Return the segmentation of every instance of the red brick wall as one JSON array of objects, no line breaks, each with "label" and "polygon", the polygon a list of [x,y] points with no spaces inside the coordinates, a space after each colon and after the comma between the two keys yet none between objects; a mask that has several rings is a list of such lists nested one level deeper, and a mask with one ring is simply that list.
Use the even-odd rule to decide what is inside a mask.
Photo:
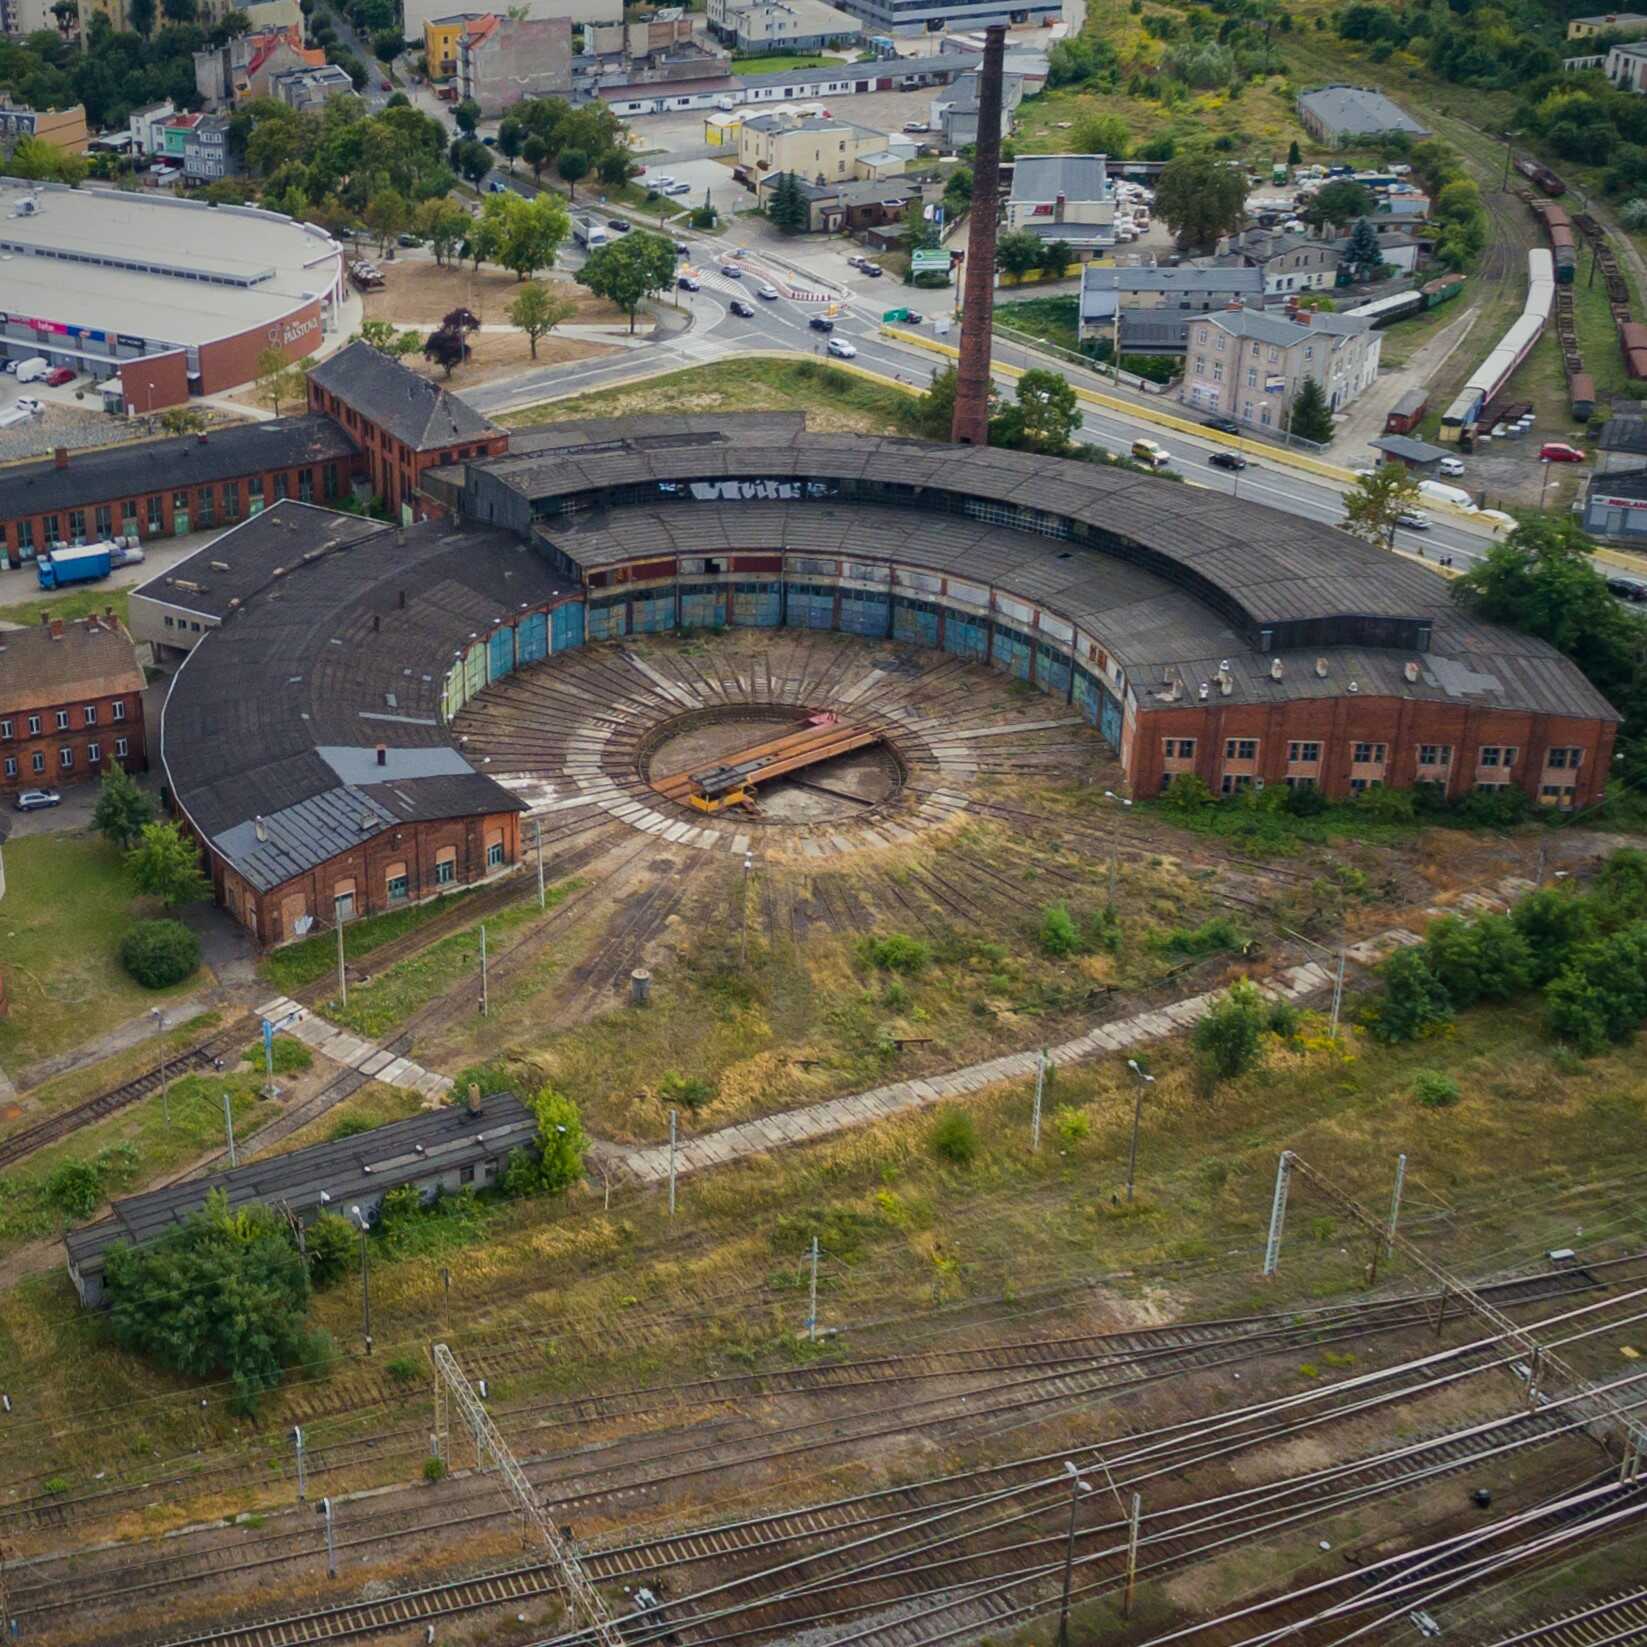
[{"label": "red brick wall", "polygon": [[[256,377],[257,358],[267,347],[278,346],[288,362],[311,354],[322,343],[321,301],[317,298],[271,326],[252,329],[235,336],[200,347],[201,392],[210,395],[250,382]],[[295,405],[289,409],[283,403],[282,414],[301,409]]]},{"label": "red brick wall", "polygon": [[[59,788],[70,784],[96,781],[115,764],[131,772],[145,771],[148,765],[141,693],[131,692],[16,712],[0,702],[0,793],[38,787]],[[74,763],[67,770],[61,766],[60,751],[70,749]],[[56,722],[59,708],[68,714],[69,728],[61,731]],[[28,730],[30,716],[39,716],[41,732],[33,736]],[[37,753],[44,757],[44,771],[35,772],[33,758]],[[117,739],[127,740],[126,756],[116,756]],[[126,720],[115,720],[115,704],[123,704]],[[88,705],[95,710],[95,720],[88,725],[84,714]],[[95,743],[101,758],[93,762],[89,750]],[[12,737],[4,737],[4,722],[12,723]],[[10,762],[16,762],[16,772],[7,771]]]},{"label": "red brick wall", "polygon": [[189,397],[186,354],[181,350],[162,355],[142,358],[124,363],[119,372],[127,407],[133,412],[144,415],[185,403]]},{"label": "red brick wall", "polygon": [[1382,781],[1389,787],[1408,787],[1418,780],[1418,754],[1421,745],[1451,745],[1444,790],[1454,800],[1471,793],[1478,778],[1478,751],[1484,746],[1513,746],[1518,750],[1511,779],[1536,802],[1545,781],[1544,759],[1552,746],[1584,750],[1578,773],[1553,779],[1576,789],[1571,804],[1581,807],[1601,798],[1612,759],[1616,727],[1598,721],[1415,700],[1346,696],[1263,705],[1195,704],[1139,711],[1127,768],[1136,794],[1146,798],[1160,792],[1166,739],[1195,739],[1193,770],[1217,794],[1226,769],[1226,740],[1255,739],[1259,745],[1253,765],[1235,767],[1275,785],[1286,781],[1289,743],[1314,740],[1323,746],[1317,786],[1333,799],[1350,795],[1352,747],[1359,742],[1387,745],[1387,765]]},{"label": "red brick wall", "polygon": [[281,944],[296,935],[288,926],[298,912],[313,916],[320,930],[332,925],[335,890],[339,883],[353,880],[355,916],[372,915],[403,906],[402,901],[389,902],[386,873],[392,864],[405,863],[408,882],[406,903],[416,903],[443,890],[436,879],[436,862],[442,847],[455,849],[455,886],[473,883],[498,872],[485,863],[488,833],[501,832],[505,866],[519,862],[519,814],[510,812],[480,817],[427,821],[387,830],[266,893],[255,892],[233,870],[219,865],[215,876],[223,905],[265,945]]}]

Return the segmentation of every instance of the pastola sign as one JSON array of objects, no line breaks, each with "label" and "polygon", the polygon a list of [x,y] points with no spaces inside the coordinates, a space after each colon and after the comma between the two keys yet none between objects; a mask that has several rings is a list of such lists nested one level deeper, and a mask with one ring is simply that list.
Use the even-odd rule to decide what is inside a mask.
[{"label": "pastola sign", "polygon": [[319,316],[312,316],[300,321],[287,323],[280,327],[271,327],[268,334],[271,343],[282,345],[289,345],[320,327]]}]

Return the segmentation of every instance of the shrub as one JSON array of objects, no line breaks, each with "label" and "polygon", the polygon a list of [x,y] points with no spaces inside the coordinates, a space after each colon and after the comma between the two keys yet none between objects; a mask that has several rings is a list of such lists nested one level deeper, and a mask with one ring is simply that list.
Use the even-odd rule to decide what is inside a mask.
[{"label": "shrub", "polygon": [[864,940],[863,953],[868,962],[878,969],[914,975],[924,970],[931,960],[931,948],[926,942],[895,932],[882,937],[874,937]]},{"label": "shrub", "polygon": [[338,1213],[323,1212],[305,1227],[304,1236],[310,1282],[318,1291],[332,1286],[348,1272],[354,1258],[358,1229]]},{"label": "shrub", "polygon": [[1375,1039],[1388,1044],[1411,1041],[1452,1019],[1452,1006],[1445,989],[1431,973],[1420,949],[1404,948],[1387,958],[1379,969],[1386,991],[1369,1016],[1369,1029]]},{"label": "shrub", "polygon": [[1414,1081],[1413,1096],[1417,1102],[1425,1107],[1438,1108],[1447,1107],[1457,1102],[1460,1088],[1454,1079],[1441,1072],[1427,1070],[1419,1072]]},{"label": "shrub", "polygon": [[1529,988],[1534,965],[1527,941],[1506,917],[1489,915],[1466,921],[1450,915],[1434,921],[1427,932],[1423,950],[1424,962],[1456,1010],[1462,1010],[1482,999],[1507,1000]]},{"label": "shrub", "polygon": [[1531,961],[1531,981],[1535,984],[1545,984],[1564,970],[1574,950],[1594,936],[1595,922],[1589,902],[1577,894],[1550,887],[1538,889],[1518,901],[1511,913],[1510,922],[1527,943]]},{"label": "shrub", "polygon": [[659,1094],[666,1102],[684,1107],[694,1113],[704,1103],[712,1099],[714,1095],[714,1088],[708,1081],[697,1077],[685,1077],[674,1071],[669,1071],[662,1079],[659,1086]]},{"label": "shrub", "polygon": [[530,1103],[538,1122],[534,1145],[511,1154],[501,1183],[505,1193],[513,1196],[561,1193],[583,1176],[583,1157],[590,1144],[577,1108],[572,1100],[547,1085],[539,1090]]},{"label": "shrub", "polygon": [[[277,1035],[273,1040],[271,1052],[273,1070],[277,1075],[298,1073],[311,1069],[314,1055],[304,1043],[290,1036]],[[258,1040],[243,1055],[243,1061],[262,1069],[266,1063],[262,1041]]]},{"label": "shrub", "polygon": [[70,1159],[60,1162],[47,1176],[44,1187],[47,1199],[56,1209],[71,1218],[88,1218],[95,1212],[102,1201],[102,1175],[92,1161]]},{"label": "shrub", "polygon": [[1164,796],[1164,804],[1172,811],[1184,814],[1191,814],[1201,811],[1213,803],[1212,793],[1206,783],[1196,775],[1188,773],[1180,773],[1173,778]]},{"label": "shrub", "polygon": [[1254,984],[1248,979],[1238,980],[1194,1029],[1193,1043],[1205,1071],[1214,1080],[1235,1078],[1252,1068],[1259,1058],[1262,1037],[1268,1017],[1266,1003]]},{"label": "shrub", "polygon": [[1051,956],[1064,957],[1077,953],[1082,946],[1076,927],[1067,907],[1060,903],[1049,906],[1043,911],[1039,934],[1039,943],[1044,952]]},{"label": "shrub", "polygon": [[1158,939],[1159,946],[1169,952],[1192,957],[1203,957],[1225,950],[1241,948],[1245,941],[1244,934],[1233,920],[1225,916],[1215,916],[1193,929],[1171,929]]},{"label": "shrub", "polygon": [[346,1116],[339,1120],[329,1132],[329,1141],[338,1141],[374,1130],[372,1122],[361,1116]]},{"label": "shrub", "polygon": [[145,988],[162,989],[183,981],[197,970],[200,960],[199,940],[189,928],[174,920],[138,922],[120,940],[119,957],[127,973]]},{"label": "shrub", "polygon": [[1297,1038],[1302,1022],[1302,1012],[1297,1006],[1287,1000],[1277,1000],[1271,1004],[1267,1015],[1266,1028],[1281,1040],[1290,1042]]},{"label": "shrub", "polygon": [[386,1233],[420,1216],[424,1210],[423,1198],[417,1187],[411,1184],[402,1184],[387,1191],[382,1199],[375,1223]]},{"label": "shrub", "polygon": [[422,1469],[423,1479],[432,1484],[437,1483],[447,1475],[447,1466],[441,1458],[432,1456],[425,1459]]},{"label": "shrub", "polygon": [[1069,1146],[1087,1139],[1091,1133],[1091,1119],[1085,1111],[1073,1105],[1060,1105],[1052,1115],[1052,1128],[1060,1140]]},{"label": "shrub", "polygon": [[389,1360],[385,1366],[385,1372],[398,1382],[407,1383],[416,1382],[422,1375],[423,1369],[417,1357],[404,1355]]},{"label": "shrub", "polygon": [[957,1108],[947,1108],[937,1118],[933,1127],[930,1141],[933,1152],[943,1159],[958,1165],[969,1165],[976,1157],[979,1148],[975,1125],[970,1116]]},{"label": "shrub", "polygon": [[450,1099],[453,1104],[465,1103],[470,1085],[478,1086],[482,1097],[498,1092],[514,1091],[516,1083],[506,1066],[500,1063],[482,1063],[466,1067],[455,1077]]}]

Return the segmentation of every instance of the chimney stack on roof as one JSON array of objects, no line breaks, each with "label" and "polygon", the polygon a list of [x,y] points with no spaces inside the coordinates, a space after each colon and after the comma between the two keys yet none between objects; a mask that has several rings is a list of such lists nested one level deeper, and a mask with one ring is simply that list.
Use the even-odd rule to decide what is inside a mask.
[{"label": "chimney stack on roof", "polygon": [[467,1088],[467,1099],[466,1106],[468,1114],[473,1117],[478,1117],[482,1114],[481,1095],[479,1084],[471,1081]]},{"label": "chimney stack on roof", "polygon": [[380,743],[376,747],[376,763],[378,767],[387,767],[387,745]]},{"label": "chimney stack on roof", "polygon": [[268,838],[268,831],[265,819],[262,815],[257,815],[254,820],[254,830],[256,839],[260,842],[266,842]]},{"label": "chimney stack on roof", "polygon": [[56,469],[67,469],[69,462],[69,452],[67,447],[59,446],[54,449],[54,465]]},{"label": "chimney stack on roof", "polygon": [[58,618],[50,619],[49,629],[52,640],[61,641],[64,636],[64,620]]}]

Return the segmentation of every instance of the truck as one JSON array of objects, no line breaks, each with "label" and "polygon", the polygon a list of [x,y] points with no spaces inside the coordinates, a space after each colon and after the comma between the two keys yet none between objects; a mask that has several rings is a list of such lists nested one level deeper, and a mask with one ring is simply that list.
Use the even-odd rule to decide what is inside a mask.
[{"label": "truck", "polygon": [[36,563],[39,586],[44,589],[57,589],[73,584],[95,581],[109,575],[114,566],[114,546],[107,541],[89,545],[54,548],[39,556]]},{"label": "truck", "polygon": [[604,226],[588,216],[578,216],[573,219],[572,227],[575,238],[587,250],[593,250],[608,243],[609,236]]}]

